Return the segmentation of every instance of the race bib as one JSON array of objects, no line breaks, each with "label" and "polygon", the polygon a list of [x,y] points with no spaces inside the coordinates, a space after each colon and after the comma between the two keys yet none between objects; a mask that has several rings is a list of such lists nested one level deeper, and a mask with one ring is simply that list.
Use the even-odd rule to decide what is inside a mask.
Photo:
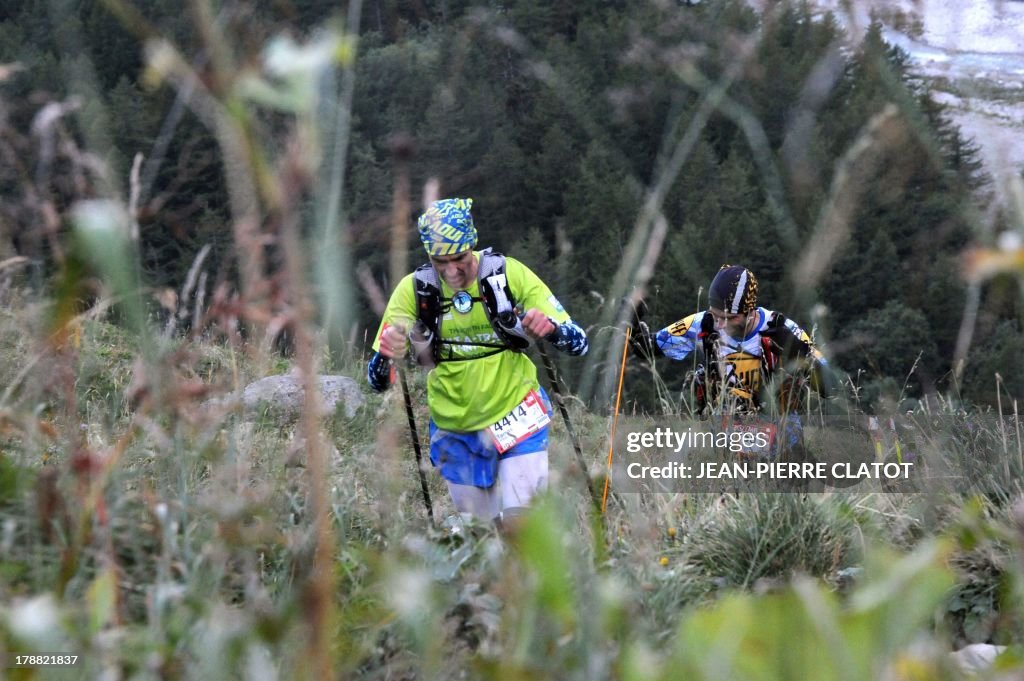
[{"label": "race bib", "polygon": [[729,433],[729,443],[738,443],[742,449],[736,450],[731,450],[742,456],[765,457],[771,457],[774,452],[777,429],[776,424],[760,421],[743,422],[731,421],[727,416],[722,423],[722,431]]},{"label": "race bib", "polygon": [[537,432],[550,422],[550,418],[543,406],[543,402],[540,396],[535,390],[531,390],[520,404],[515,407],[506,415],[489,427],[489,431],[498,453],[504,453],[520,442]]}]

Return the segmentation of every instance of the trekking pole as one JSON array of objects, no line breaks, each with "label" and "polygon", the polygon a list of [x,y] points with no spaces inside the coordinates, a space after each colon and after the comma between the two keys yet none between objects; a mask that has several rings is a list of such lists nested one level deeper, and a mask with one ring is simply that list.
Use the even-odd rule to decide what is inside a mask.
[{"label": "trekking pole", "polygon": [[430,523],[434,524],[433,511],[425,474],[422,465],[422,453],[412,406],[410,393],[406,378],[405,372],[396,368],[401,384],[411,437],[415,456],[416,466],[419,478],[423,500]]},{"label": "trekking pole", "polygon": [[612,470],[612,466],[614,443],[622,390],[626,362],[628,351],[631,328],[627,326],[625,334],[625,338],[619,379],[612,425],[607,464],[607,473],[605,479],[601,505],[601,513],[604,514],[606,510],[607,500]]},{"label": "trekking pole", "polygon": [[561,392],[558,387],[558,379],[555,367],[543,344],[538,341],[537,345],[558,407],[573,446],[577,463],[583,474],[590,497],[596,509],[598,505],[597,495],[593,487],[578,438],[571,423]]}]

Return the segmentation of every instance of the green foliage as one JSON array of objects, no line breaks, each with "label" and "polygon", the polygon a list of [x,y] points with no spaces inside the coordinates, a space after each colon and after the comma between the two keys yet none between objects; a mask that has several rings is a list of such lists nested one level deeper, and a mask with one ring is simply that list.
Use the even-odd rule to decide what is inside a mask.
[{"label": "green foliage", "polygon": [[569,290],[575,292],[566,305],[568,311],[588,306],[587,291],[594,290],[603,294],[607,285],[606,276],[616,270],[639,206],[639,198],[629,183],[620,181],[626,171],[619,162],[598,143],[592,143],[580,161],[576,176],[566,199],[567,236],[576,252],[586,244],[600,245],[599,249],[592,249],[586,260],[578,263],[573,272],[575,276],[569,283]]},{"label": "green foliage", "polygon": [[[1018,539],[984,515],[943,526],[945,534],[978,536],[951,554],[932,525],[909,544],[871,522],[882,515],[922,527],[926,517],[912,507],[922,495],[839,496],[742,494],[738,499],[656,496],[638,500],[635,515],[613,500],[603,526],[586,523],[587,504],[572,475],[558,476],[556,493],[535,503],[513,537],[501,537],[489,526],[466,524],[459,535],[424,526],[404,435],[368,410],[352,422],[332,421],[331,519],[338,541],[335,646],[339,672],[355,679],[465,669],[481,679],[593,679],[606,673],[619,678],[807,678],[876,678],[891,669],[928,669],[931,679],[950,673],[941,653],[946,634],[930,625],[936,615],[948,623],[951,641],[1017,640],[1013,603],[1005,595],[1021,569],[1014,557]],[[304,668],[305,576],[311,565],[308,482],[290,426],[271,420],[258,424],[198,420],[192,426],[150,423],[105,488],[105,544],[94,545],[104,561],[81,560],[72,572],[66,599],[21,600],[0,609],[0,634],[9,645],[37,644],[11,622],[36,607],[40,617],[55,613],[54,628],[66,648],[88,653],[87,672],[101,663],[128,671],[155,664],[170,678],[239,676],[254,663],[279,671]],[[47,595],[70,537],[56,535],[47,542],[24,520],[36,511],[36,493],[24,493],[0,505],[0,519],[14,519],[18,529],[10,558],[0,562],[0,594]],[[82,351],[115,374],[135,351],[130,335],[95,321],[85,328]],[[590,465],[599,466],[605,419],[576,411]],[[830,591],[839,569],[864,565],[863,574],[839,594]],[[194,348],[215,374],[229,363],[221,347]],[[561,429],[554,430],[552,467],[558,471],[569,446]],[[451,510],[441,481],[432,474],[429,481],[439,515]],[[117,426],[90,423],[88,438],[99,448]],[[76,503],[73,473],[64,471],[58,489],[68,504]],[[93,632],[119,637],[116,652],[98,647]],[[891,554],[877,543],[899,544],[903,554]],[[416,404],[421,404],[423,386],[415,382]],[[19,478],[19,489],[31,488],[30,478]],[[914,447],[927,460],[934,450]],[[999,438],[976,445],[990,449]],[[608,551],[599,545],[613,535]]]},{"label": "green foliage", "polygon": [[743,494],[726,502],[725,508],[710,514],[688,533],[684,562],[720,588],[747,588],[762,580],[784,580],[797,573],[826,578],[837,570],[856,562],[858,548],[852,544],[853,521],[841,505],[798,494],[756,494]]},{"label": "green foliage", "polygon": [[997,639],[999,643],[1013,642],[1014,629],[1007,620],[1011,617],[1014,609],[1008,601],[1011,577],[1007,569],[1010,558],[1006,546],[989,544],[955,554],[950,562],[956,573],[958,583],[951,593],[945,605],[945,617],[954,635],[954,647],[959,648],[970,643],[983,643]]},{"label": "green foliage", "polygon": [[17,496],[19,490],[26,486],[31,477],[28,470],[18,465],[11,457],[9,453],[0,452],[0,507],[13,503]]},{"label": "green foliage", "polygon": [[917,366],[934,367],[937,357],[935,342],[930,333],[927,318],[919,311],[894,300],[889,300],[881,309],[873,310],[861,319],[852,322],[846,327],[848,336],[863,344],[860,353],[876,377],[893,377],[905,383],[918,383],[922,380]]},{"label": "green foliage", "polygon": [[76,370],[76,392],[83,407],[111,419],[123,413],[126,407],[126,392],[131,380],[138,349],[135,339],[122,328],[105,321],[92,321],[84,325]]},{"label": "green foliage", "polygon": [[953,580],[942,564],[944,550],[941,544],[927,544],[907,557],[877,556],[877,581],[865,585],[851,596],[849,607],[843,608],[836,597],[811,582],[799,580],[783,592],[762,596],[739,595],[726,598],[710,608],[691,614],[680,627],[669,669],[662,678],[727,679],[780,680],[811,677],[823,679],[876,679],[888,669],[929,669],[933,675],[943,666],[914,656],[905,649],[915,640],[917,628],[927,622]]},{"label": "green foliage", "polygon": [[991,334],[978,339],[971,352],[971,361],[964,376],[963,393],[965,398],[975,403],[994,407],[998,405],[997,393],[1001,393],[1004,412],[1013,412],[1012,400],[1024,394],[1024,371],[1019,358],[1024,356],[1024,337],[1017,322],[1007,320],[1000,323]]}]

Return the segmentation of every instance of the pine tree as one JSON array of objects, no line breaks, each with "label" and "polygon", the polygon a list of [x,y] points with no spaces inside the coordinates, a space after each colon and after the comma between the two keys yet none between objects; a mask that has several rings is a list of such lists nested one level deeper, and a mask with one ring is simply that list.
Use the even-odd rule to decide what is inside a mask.
[{"label": "pine tree", "polygon": [[626,171],[608,150],[593,142],[580,162],[576,177],[570,184],[566,199],[566,232],[574,250],[574,270],[569,281],[574,294],[572,307],[592,307],[591,290],[603,296],[607,290],[610,279],[619,268],[627,235],[639,213],[640,199],[628,182],[622,182]]},{"label": "pine tree", "polygon": [[[962,395],[973,404],[995,407],[1001,402],[997,398],[997,389],[1001,389],[1004,413],[1012,413],[1013,406],[1007,395],[1017,397],[1024,395],[1024,366],[1019,359],[1024,356],[1024,337],[1018,320],[1004,320],[997,325],[993,332],[978,339],[971,351],[962,386]],[[1001,379],[997,387],[997,373]]]},{"label": "pine tree", "polygon": [[879,378],[887,377],[896,379],[900,383],[906,382],[918,389],[930,389],[937,375],[935,369],[938,364],[938,353],[927,318],[918,310],[891,299],[884,307],[870,312],[861,319],[849,325],[844,337],[858,342],[862,366],[868,367]]}]

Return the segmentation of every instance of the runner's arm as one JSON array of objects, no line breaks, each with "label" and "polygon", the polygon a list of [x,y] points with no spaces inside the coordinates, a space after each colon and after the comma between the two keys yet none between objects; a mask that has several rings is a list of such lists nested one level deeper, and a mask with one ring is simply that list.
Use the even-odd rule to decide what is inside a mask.
[{"label": "runner's arm", "polygon": [[394,290],[382,317],[380,325],[372,345],[373,354],[367,366],[367,380],[372,389],[378,392],[386,390],[393,381],[392,364],[388,357],[404,357],[407,350],[407,341],[406,332],[413,324],[416,319],[416,302],[413,283],[413,275],[409,274],[401,280]]},{"label": "runner's arm", "polygon": [[573,356],[581,356],[586,354],[589,348],[586,332],[570,318],[565,309],[543,281],[518,260],[507,258],[508,271],[513,288],[520,297],[517,306],[517,312],[525,325],[532,325],[532,320],[536,317],[542,316],[555,326],[554,331],[548,333],[542,337],[552,344],[557,350]]},{"label": "runner's arm", "polygon": [[685,359],[693,352],[696,347],[699,331],[704,312],[699,312],[682,319],[657,332],[653,337],[654,343],[652,344],[660,353],[673,360],[679,361]]},{"label": "runner's arm", "polygon": [[570,319],[558,325],[556,329],[544,338],[558,350],[571,356],[582,356],[586,354],[589,348],[587,333],[577,324]]},{"label": "runner's arm", "polygon": [[826,398],[836,394],[838,389],[838,379],[825,357],[815,346],[808,333],[797,324],[780,313],[775,313],[771,320],[767,329],[761,332],[762,336],[768,337],[783,360],[798,360],[806,362],[812,386],[821,397]]}]

